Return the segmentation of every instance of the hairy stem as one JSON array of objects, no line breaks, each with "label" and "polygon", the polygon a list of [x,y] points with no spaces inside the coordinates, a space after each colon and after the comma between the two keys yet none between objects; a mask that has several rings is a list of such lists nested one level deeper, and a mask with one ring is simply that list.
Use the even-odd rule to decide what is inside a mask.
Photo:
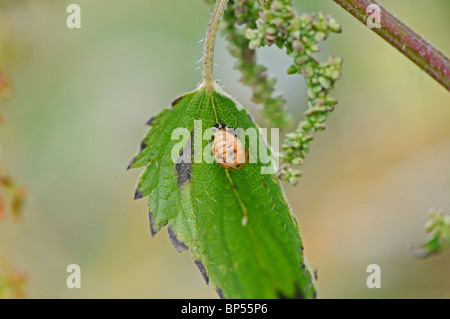
[{"label": "hairy stem", "polygon": [[228,2],[228,0],[217,0],[214,7],[209,24],[208,30],[206,36],[204,49],[203,64],[203,86],[206,88],[212,88],[214,81],[213,73],[214,59],[214,50],[217,32],[219,27],[219,24],[222,18]]},{"label": "hairy stem", "polygon": [[367,11],[368,6],[373,5],[379,6],[381,18],[381,28],[373,28],[371,29],[379,35],[431,76],[450,92],[450,60],[432,45],[416,33],[387,10],[380,5],[376,1],[370,0],[333,0],[360,21],[365,23],[368,16]]}]

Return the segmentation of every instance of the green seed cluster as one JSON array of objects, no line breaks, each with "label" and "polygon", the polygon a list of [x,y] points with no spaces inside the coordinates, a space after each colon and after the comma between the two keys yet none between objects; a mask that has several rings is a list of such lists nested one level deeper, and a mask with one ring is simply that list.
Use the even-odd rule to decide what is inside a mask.
[{"label": "green seed cluster", "polygon": [[[308,107],[303,118],[295,132],[287,134],[281,150],[279,176],[282,180],[295,184],[302,173],[295,166],[301,165],[309,149],[314,133],[325,129],[325,122],[337,103],[335,99],[329,96],[330,91],[341,75],[342,58],[330,56],[323,63],[315,59],[314,55],[321,50],[319,43],[325,40],[330,33],[341,33],[341,28],[334,18],[321,13],[297,14],[293,7],[293,0],[230,0],[228,9],[224,16],[225,28],[231,54],[237,58],[236,68],[240,70],[243,75],[241,81],[253,89],[253,101],[257,103],[264,103],[263,114],[269,119],[272,126],[283,128],[287,123],[287,117],[284,109],[285,101],[281,96],[273,97],[275,79],[268,77],[264,66],[257,64],[256,59],[255,49],[262,47],[275,45],[281,49],[285,48],[288,55],[293,58],[293,63],[288,70],[288,74],[302,74],[307,86]],[[206,0],[211,3],[215,1]]]},{"label": "green seed cluster", "polygon": [[256,28],[246,30],[246,37],[250,40],[249,47],[252,49],[264,46],[270,46],[274,44],[280,48],[285,48],[288,55],[293,57],[293,63],[288,70],[288,74],[302,74],[308,87],[307,91],[308,107],[303,118],[295,132],[286,135],[286,139],[282,147],[279,177],[284,181],[295,183],[301,174],[300,170],[296,169],[294,165],[301,165],[310,147],[310,143],[313,139],[312,133],[325,129],[325,121],[333,110],[338,101],[329,96],[329,92],[341,75],[342,58],[330,56],[325,62],[319,62],[314,58],[314,54],[321,51],[319,43],[325,40],[330,33],[341,33],[341,27],[332,16],[326,16],[320,12],[316,14],[297,14],[293,8],[291,0],[265,1],[256,21]]},{"label": "green seed cluster", "polygon": [[335,99],[329,96],[328,92],[333,86],[335,81],[339,78],[342,62],[342,58],[333,57],[329,57],[326,62],[311,64],[301,71],[305,78],[308,88],[308,108],[304,113],[304,117],[295,132],[287,134],[280,156],[281,162],[279,176],[283,181],[287,181],[294,184],[301,175],[301,171],[292,166],[294,165],[301,165],[305,157],[309,150],[310,143],[313,139],[312,133],[326,129],[325,122],[337,103]]}]

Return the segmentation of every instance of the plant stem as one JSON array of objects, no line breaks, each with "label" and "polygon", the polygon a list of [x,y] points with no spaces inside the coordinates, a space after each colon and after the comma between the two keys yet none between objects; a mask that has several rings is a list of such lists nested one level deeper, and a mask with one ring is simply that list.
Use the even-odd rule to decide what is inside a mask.
[{"label": "plant stem", "polygon": [[228,0],[217,0],[214,7],[209,24],[208,30],[206,36],[204,49],[203,64],[203,87],[209,89],[213,89],[214,79],[213,75],[214,57],[214,50],[217,32],[219,27],[220,22],[223,16]]},{"label": "plant stem", "polygon": [[376,5],[380,7],[381,22],[380,20],[381,28],[371,29],[379,35],[431,76],[450,92],[450,60],[432,45],[416,33],[387,10],[380,5],[376,1],[370,0],[333,0],[360,21],[365,23],[368,16],[367,11],[367,7],[371,5]]}]

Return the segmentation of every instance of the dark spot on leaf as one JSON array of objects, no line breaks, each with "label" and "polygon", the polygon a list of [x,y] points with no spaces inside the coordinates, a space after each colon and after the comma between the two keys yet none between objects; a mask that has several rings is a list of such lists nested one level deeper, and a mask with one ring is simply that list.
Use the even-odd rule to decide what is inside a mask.
[{"label": "dark spot on leaf", "polygon": [[175,107],[178,102],[184,97],[184,96],[185,95],[181,96],[172,101],[171,106],[174,107]]},{"label": "dark spot on leaf", "polygon": [[304,254],[304,246],[301,246],[301,253]]},{"label": "dark spot on leaf", "polygon": [[133,157],[133,158],[130,162],[127,167],[127,170],[129,170],[134,163],[136,159],[136,157]]},{"label": "dark spot on leaf", "polygon": [[190,180],[191,176],[192,166],[191,161],[192,163],[192,155],[191,157],[192,151],[192,134],[191,136],[177,159],[177,163],[175,165],[178,177],[178,185],[181,185]]},{"label": "dark spot on leaf", "polygon": [[219,288],[217,288],[216,291],[218,295],[221,299],[226,299],[221,289]]},{"label": "dark spot on leaf", "polygon": [[154,230],[153,223],[153,214],[150,210],[148,213],[149,221],[149,223],[151,235],[153,237],[155,236],[157,232]]},{"label": "dark spot on leaf", "polygon": [[142,192],[137,189],[135,191],[134,201],[135,200],[142,198],[143,196]]},{"label": "dark spot on leaf", "polygon": [[207,285],[209,284],[209,278],[207,274],[206,269],[203,264],[200,260],[194,260],[195,265],[197,266],[200,271],[202,276],[204,280]]},{"label": "dark spot on leaf", "polygon": [[151,126],[153,121],[155,118],[153,115],[145,124],[145,125],[150,126]]},{"label": "dark spot on leaf", "polygon": [[314,278],[317,282],[318,278],[318,271],[316,268],[314,271]]},{"label": "dark spot on leaf", "polygon": [[306,273],[306,267],[303,263],[301,266],[301,267],[304,273]]},{"label": "dark spot on leaf", "polygon": [[143,140],[140,145],[140,151],[143,151],[147,146],[147,145]]},{"label": "dark spot on leaf", "polygon": [[178,239],[173,231],[172,226],[171,228],[169,225],[168,230],[169,237],[173,245],[177,250],[177,251],[181,252],[188,249],[188,248],[185,243],[184,243]]},{"label": "dark spot on leaf", "polygon": [[300,288],[297,285],[296,290],[296,291],[293,297],[289,297],[281,293],[278,293],[279,297],[279,299],[305,299],[305,297],[303,293],[302,293]]},{"label": "dark spot on leaf", "polygon": [[181,185],[190,180],[191,172],[191,164],[189,163],[185,163],[181,162],[183,163],[177,163],[176,165],[176,169],[178,176],[178,185]]}]

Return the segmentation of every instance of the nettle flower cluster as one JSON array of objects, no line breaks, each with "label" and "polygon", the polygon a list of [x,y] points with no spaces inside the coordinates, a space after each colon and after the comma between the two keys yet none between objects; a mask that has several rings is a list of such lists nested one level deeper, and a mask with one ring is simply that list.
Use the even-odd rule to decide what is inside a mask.
[{"label": "nettle flower cluster", "polygon": [[269,121],[271,126],[281,128],[285,127],[288,123],[288,117],[283,105],[287,103],[282,95],[274,96],[276,79],[268,76],[266,67],[257,63],[255,47],[250,45],[250,41],[246,34],[247,30],[256,28],[259,14],[262,8],[257,1],[239,0],[229,1],[229,8],[225,13],[223,18],[224,28],[224,32],[229,43],[228,49],[232,56],[236,58],[235,68],[241,71],[242,76],[239,81],[251,88],[253,93],[252,100],[254,103],[263,105],[262,113]]},{"label": "nettle flower cluster", "polygon": [[281,161],[279,176],[282,180],[294,183],[302,173],[292,165],[298,165],[302,163],[309,148],[313,132],[325,129],[324,122],[337,104],[336,100],[329,96],[329,92],[341,75],[342,58],[329,56],[325,62],[318,62],[313,55],[321,50],[319,43],[325,40],[330,32],[341,33],[341,27],[333,17],[324,15],[323,13],[303,14],[297,15],[292,6],[292,1],[286,0],[283,1],[269,1],[264,4],[264,8],[260,11],[255,29],[246,29],[246,36],[250,41],[249,45],[251,49],[258,48],[266,45],[270,46],[274,44],[281,48],[285,48],[288,55],[293,57],[293,63],[288,70],[288,74],[302,74],[308,87],[307,92],[308,108],[304,114],[304,118],[295,132],[287,134],[285,142],[282,146]]},{"label": "nettle flower cluster", "polygon": [[307,87],[308,107],[296,131],[286,134],[286,138],[281,150],[280,159],[279,177],[283,180],[294,184],[301,175],[301,171],[295,167],[301,165],[313,139],[312,133],[325,129],[325,122],[338,102],[328,94],[341,75],[342,58],[330,56],[322,63],[313,56],[322,50],[319,44],[327,38],[330,33],[341,33],[341,27],[333,17],[324,15],[323,13],[299,14],[294,10],[292,0],[263,1],[251,0],[230,0],[228,9],[224,17],[225,26],[224,31],[230,44],[229,49],[232,55],[238,59],[236,66],[243,74],[241,81],[253,89],[253,102],[265,105],[262,112],[269,120],[272,126],[283,128],[287,125],[287,116],[284,107],[285,101],[282,96],[273,96],[274,91],[275,79],[269,77],[264,66],[257,64],[255,50],[262,47],[275,45],[281,49],[285,48],[287,54],[293,58],[293,63],[287,71],[289,75],[300,74],[304,77]]}]

